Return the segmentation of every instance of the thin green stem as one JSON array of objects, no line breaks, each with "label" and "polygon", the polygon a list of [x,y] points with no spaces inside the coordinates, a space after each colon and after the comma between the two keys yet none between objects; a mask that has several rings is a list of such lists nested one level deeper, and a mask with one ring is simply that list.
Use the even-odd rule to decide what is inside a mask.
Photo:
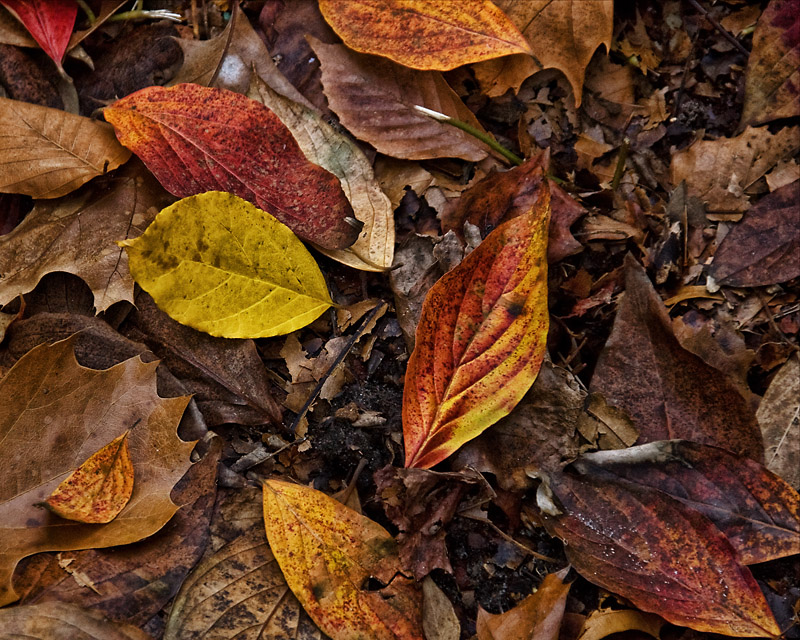
[{"label": "thin green stem", "polygon": [[82,10],[85,14],[91,25],[93,25],[96,21],[96,16],[88,4],[83,0],[77,0],[77,4]]}]

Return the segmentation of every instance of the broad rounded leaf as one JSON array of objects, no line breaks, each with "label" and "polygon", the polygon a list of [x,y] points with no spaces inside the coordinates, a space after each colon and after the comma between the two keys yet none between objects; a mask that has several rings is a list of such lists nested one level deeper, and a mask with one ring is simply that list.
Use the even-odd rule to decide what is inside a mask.
[{"label": "broad rounded leaf", "polygon": [[422,0],[320,0],[321,13],[348,47],[360,52],[385,56],[405,66],[418,69],[445,71],[466,64],[517,53],[529,53],[530,49],[524,37],[498,7],[488,0],[462,0],[458,2],[433,2]]},{"label": "broad rounded leaf", "polygon": [[120,142],[139,156],[167,190],[180,198],[216,189],[233,193],[270,212],[301,237],[328,249],[342,248],[354,243],[359,229],[347,220],[353,213],[336,177],[306,159],[289,131],[271,111],[261,104],[237,93],[190,84],[181,84],[171,88],[148,87],[123,98],[104,110],[105,117],[114,127]]},{"label": "broad rounded leaf", "polygon": [[91,456],[77,469],[59,484],[45,502],[52,511],[63,518],[86,523],[108,523],[118,515],[129,501],[133,491],[134,479],[134,470],[130,455],[128,440],[129,431],[126,431]]},{"label": "broad rounded leaf", "polygon": [[158,306],[177,321],[215,336],[234,338],[257,338],[289,333],[310,323],[332,305],[324,278],[312,256],[291,230],[269,214],[232,194],[212,191],[180,200],[161,211],[141,237],[121,243],[127,250],[131,273],[138,284],[151,295]]},{"label": "broad rounded leaf", "polygon": [[60,67],[70,39],[77,15],[78,3],[74,0],[0,0],[5,7],[22,22],[39,45],[52,60]]},{"label": "broad rounded leaf", "polygon": [[116,141],[112,129],[103,123],[59,110],[0,97],[0,192],[25,194],[37,198],[54,198],[66,195],[88,181],[118,167],[129,159],[131,153]]},{"label": "broad rounded leaf", "polygon": [[549,191],[545,191],[528,212],[500,225],[457,267],[441,278],[427,293],[416,335],[416,345],[408,364],[403,399],[403,426],[407,467],[430,468],[510,412],[522,398],[535,380],[544,356],[548,329],[547,290],[547,241],[550,209]]},{"label": "broad rounded leaf", "polygon": [[[283,481],[269,480],[264,483],[263,495],[264,517],[268,542],[289,586],[315,623],[334,640],[369,638],[376,640],[422,640],[421,598],[413,582],[399,574],[400,566],[395,541],[384,528],[319,491]],[[388,585],[382,589],[369,591],[362,587],[370,576]]]}]

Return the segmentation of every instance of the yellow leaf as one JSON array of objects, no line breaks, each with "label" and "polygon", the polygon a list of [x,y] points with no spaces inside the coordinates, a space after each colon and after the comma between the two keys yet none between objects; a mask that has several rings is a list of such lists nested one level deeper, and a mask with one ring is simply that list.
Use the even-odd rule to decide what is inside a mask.
[{"label": "yellow leaf", "polygon": [[87,523],[107,523],[114,519],[128,503],[133,492],[134,472],[126,431],[91,456],[53,491],[46,501],[47,506],[58,515],[66,519]]},{"label": "yellow leaf", "polygon": [[120,243],[127,248],[131,273],[138,284],[151,295],[159,307],[177,321],[215,336],[234,338],[259,338],[289,333],[310,323],[333,304],[328,293],[324,278],[312,256],[291,230],[272,216],[239,197],[223,192],[213,191],[185,198],[162,210],[141,237]]},{"label": "yellow leaf", "polygon": [[[271,480],[264,483],[263,503],[266,534],[273,553],[291,590],[320,629],[334,640],[355,640],[363,637],[378,640],[422,640],[420,595],[412,581],[399,574],[400,565],[395,542],[389,533],[379,525],[319,491],[282,481]],[[363,585],[371,576],[388,586],[378,590],[366,590]]]}]

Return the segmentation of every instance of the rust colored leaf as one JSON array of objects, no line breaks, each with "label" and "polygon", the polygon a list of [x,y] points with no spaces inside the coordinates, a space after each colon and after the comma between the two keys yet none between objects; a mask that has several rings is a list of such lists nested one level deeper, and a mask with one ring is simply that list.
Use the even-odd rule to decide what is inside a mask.
[{"label": "rust colored leaf", "polygon": [[129,431],[126,431],[91,456],[76,470],[60,483],[45,502],[52,511],[63,518],[86,523],[107,523],[114,519],[128,503],[133,492],[134,480],[134,470],[130,455],[128,440]]},{"label": "rust colored leaf", "polygon": [[523,600],[515,607],[501,614],[494,615],[486,612],[483,608],[479,608],[477,618],[477,640],[558,640],[567,597],[571,584],[564,582],[570,567],[556,573],[548,574],[535,592]]},{"label": "rust colored leaf", "polygon": [[579,476],[558,472],[550,475],[548,485],[556,499],[559,513],[547,507],[542,517],[546,530],[564,540],[568,559],[583,576],[598,585],[622,596],[644,611],[656,612],[670,622],[698,630],[735,636],[777,636],[780,630],[759,587],[749,570],[738,562],[736,550],[711,521],[697,511],[661,492],[629,483],[593,476]]},{"label": "rust colored leaf", "polygon": [[[269,480],[264,483],[264,518],[269,544],[289,586],[308,614],[322,630],[334,640],[362,637],[378,640],[422,640],[421,600],[413,582],[398,574],[400,567],[396,545],[390,534],[379,525],[319,491],[282,481]],[[376,591],[367,591],[362,587],[370,576],[388,586]]]},{"label": "rust colored leaf", "polygon": [[458,266],[441,278],[427,293],[416,335],[416,345],[408,364],[403,397],[403,424],[407,467],[429,468],[447,457],[511,411],[522,398],[533,383],[543,360],[548,327],[546,241],[550,210],[547,189],[528,212],[499,226]]},{"label": "rust colored leaf", "polygon": [[759,19],[753,38],[753,48],[749,57],[745,78],[745,92],[741,126],[761,124],[777,119],[795,116],[800,112],[800,26],[797,21],[800,8],[796,0],[771,0]]},{"label": "rust colored leaf", "polygon": [[182,84],[171,88],[149,87],[123,98],[104,110],[105,117],[114,127],[121,142],[139,156],[165,188],[175,195],[183,197],[214,190],[229,192],[248,200],[276,217],[301,237],[328,249],[342,248],[354,243],[359,230],[345,219],[354,214],[335,176],[306,160],[290,132],[271,111],[256,101],[226,90],[208,88],[192,84]]},{"label": "rust colored leaf", "polygon": [[[555,68],[563,72],[574,91],[576,106],[581,104],[583,82],[586,68],[594,53],[601,44],[610,52],[613,29],[613,0],[562,0],[556,3],[549,0],[497,0],[497,4],[520,29],[529,42],[535,59],[545,68]],[[530,75],[542,68],[531,61],[529,65]]]},{"label": "rust colored leaf", "polygon": [[[40,345],[21,358],[0,382],[0,405],[7,408],[0,416],[0,459],[4,460],[3,480],[0,484],[0,604],[7,604],[17,598],[11,586],[12,571],[21,558],[40,551],[97,548],[127,544],[151,535],[165,524],[178,509],[168,494],[190,465],[189,454],[194,444],[178,439],[176,429],[188,401],[187,397],[164,399],[156,394],[155,363],[146,364],[136,357],[103,371],[88,369],[78,365],[73,354],[74,337],[51,345]],[[131,459],[137,470],[137,481],[129,504],[116,519],[102,527],[57,519],[47,510],[37,506],[89,455],[130,427],[139,418],[142,422],[130,434]]]},{"label": "rust colored leaf", "polygon": [[0,0],[3,5],[23,24],[46,54],[60,67],[70,39],[77,15],[78,3],[74,0]]},{"label": "rust colored leaf", "polygon": [[610,405],[624,410],[632,419],[640,434],[638,443],[674,439],[684,439],[724,448],[757,461],[763,461],[763,442],[753,410],[725,375],[682,347],[674,335],[666,310],[643,268],[629,255],[626,259],[626,280],[625,295],[619,306],[611,334],[599,358],[589,390],[602,392]]},{"label": "rust colored leaf", "polygon": [[350,51],[342,45],[329,45],[310,38],[313,49],[321,63],[323,85],[331,108],[339,117],[342,124],[356,137],[369,143],[383,154],[406,159],[426,159],[442,157],[455,157],[473,161],[482,160],[487,154],[485,146],[466,133],[422,115],[414,109],[415,105],[427,107],[481,128],[474,116],[447,84],[440,72],[411,70],[387,60]]},{"label": "rust colored leaf", "polygon": [[795,181],[763,197],[753,208],[746,212],[742,220],[725,236],[714,257],[710,270],[711,275],[717,284],[736,287],[769,285],[787,281],[800,276],[800,262],[797,258],[800,253],[800,219],[797,194],[800,189],[800,181]]},{"label": "rust colored leaf", "polygon": [[404,66],[417,69],[446,71],[462,65],[519,53],[530,53],[530,47],[516,27],[500,9],[488,0],[463,0],[457,3],[439,3],[414,0],[320,0],[320,8],[324,17],[348,47],[362,53],[384,56]]},{"label": "rust colored leaf", "polygon": [[663,441],[621,450],[585,454],[575,465],[588,477],[601,470],[642,486],[657,489],[705,515],[726,536],[738,553],[742,564],[754,564],[800,553],[800,495],[783,480],[754,461],[733,455],[722,449],[685,441]]}]

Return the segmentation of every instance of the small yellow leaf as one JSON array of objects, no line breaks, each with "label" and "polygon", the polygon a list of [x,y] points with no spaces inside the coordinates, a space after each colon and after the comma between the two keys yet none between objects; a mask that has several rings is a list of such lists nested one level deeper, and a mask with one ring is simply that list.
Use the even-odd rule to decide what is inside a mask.
[{"label": "small yellow leaf", "polygon": [[[384,528],[319,491],[282,481],[271,480],[264,483],[263,499],[266,534],[273,554],[279,565],[290,588],[314,622],[333,640],[355,640],[361,638],[380,640],[422,640],[420,595],[413,582],[402,575],[395,541]],[[378,590],[368,590],[363,586],[371,576],[388,586]]]},{"label": "small yellow leaf", "polygon": [[289,333],[310,323],[332,305],[324,278],[312,256],[291,230],[268,213],[229,193],[212,191],[182,199],[161,211],[141,237],[120,243],[128,252],[130,270],[136,282],[151,295],[159,307],[178,322],[213,335],[231,338],[261,338]]},{"label": "small yellow leaf", "polygon": [[127,438],[130,431],[126,431],[91,456],[76,470],[63,481],[59,485],[47,499],[46,504],[55,513],[63,518],[85,523],[107,523],[113,520],[122,510],[131,498],[134,480],[134,471]]}]

